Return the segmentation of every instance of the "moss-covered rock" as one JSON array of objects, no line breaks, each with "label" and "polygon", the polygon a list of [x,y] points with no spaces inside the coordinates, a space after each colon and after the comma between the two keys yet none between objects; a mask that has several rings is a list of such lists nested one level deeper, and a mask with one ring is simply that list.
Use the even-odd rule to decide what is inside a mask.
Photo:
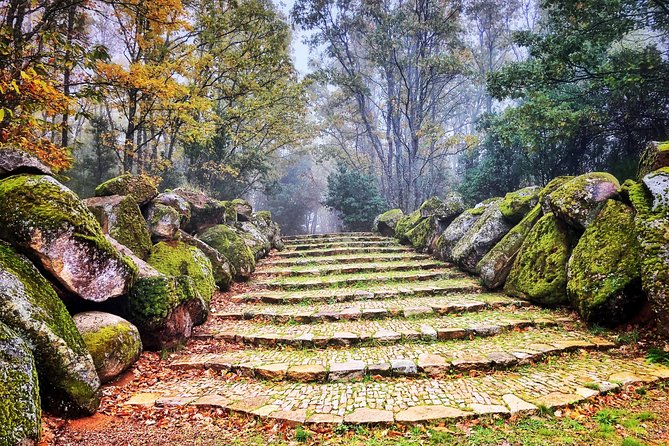
[{"label": "moss-covered rock", "polygon": [[121,196],[116,195],[105,197],[94,197],[83,201],[99,222],[104,233],[109,235],[120,243],[129,248],[136,255],[141,258],[146,258],[152,246],[151,239],[146,222],[136,202],[132,196]]},{"label": "moss-covered rock", "polygon": [[107,241],[97,220],[73,192],[49,176],[17,175],[0,180],[0,237],[25,252],[56,279],[68,291],[86,300],[101,301],[125,294],[137,272],[131,263],[125,258]]},{"label": "moss-covered rock", "polygon": [[586,321],[597,323],[606,326],[615,326],[635,316],[639,310],[645,294],[641,291],[639,246],[634,225],[634,211],[620,201],[608,200],[599,214],[585,231],[574,249],[568,265],[568,294],[572,304]]},{"label": "moss-covered rock", "polygon": [[76,314],[73,319],[83,339],[85,344],[93,359],[97,373],[103,384],[115,378],[137,361],[142,351],[142,345],[139,331],[136,327],[126,320],[113,314],[96,311],[91,311]]},{"label": "moss-covered rock", "polygon": [[176,210],[180,214],[181,227],[186,227],[190,221],[191,215],[191,211],[189,203],[184,198],[173,192],[164,192],[155,197],[151,202],[154,203],[170,207]]},{"label": "moss-covered rock", "polygon": [[271,211],[258,211],[253,215],[252,222],[270,242],[272,248],[279,250],[283,250],[284,246],[281,236],[281,231],[278,224],[272,220]]},{"label": "moss-covered rock", "polygon": [[466,210],[452,221],[448,226],[437,238],[434,245],[433,253],[440,259],[447,261],[453,261],[452,250],[458,242],[479,219],[483,214],[491,202],[485,202],[477,204],[474,208]]},{"label": "moss-covered rock", "polygon": [[41,412],[38,377],[30,345],[15,332],[0,321],[0,444],[11,446],[16,445],[34,445],[39,441],[41,432]]},{"label": "moss-covered rock", "polygon": [[507,193],[499,205],[500,211],[505,218],[512,223],[518,223],[535,207],[539,199],[539,194],[542,190],[542,188],[535,186],[530,186],[513,192]]},{"label": "moss-covered rock", "polygon": [[244,240],[253,253],[256,260],[258,260],[266,256],[270,251],[272,245],[269,240],[257,226],[250,221],[246,221],[242,222],[235,223],[235,230]]},{"label": "moss-covered rock", "polygon": [[563,222],[552,214],[545,214],[535,225],[525,239],[510,271],[505,284],[504,291],[511,295],[525,299],[540,305],[549,306],[557,306],[568,302],[566,286],[567,282],[567,263],[572,251],[575,239],[571,229]]},{"label": "moss-covered rock", "polygon": [[664,211],[669,213],[669,167],[664,167],[656,171],[650,173],[642,178],[642,182],[653,198],[652,212],[659,212]]},{"label": "moss-covered rock", "polygon": [[255,269],[255,256],[242,237],[237,234],[234,230],[225,225],[217,225],[204,232],[199,238],[206,243],[221,253],[229,260],[235,271],[235,278],[238,280],[247,280]]},{"label": "moss-covered rock", "polygon": [[246,222],[251,221],[253,214],[253,209],[251,205],[248,201],[241,199],[235,199],[230,202],[234,208],[237,217],[237,221],[242,222]]},{"label": "moss-covered rock", "polygon": [[441,199],[437,197],[431,197],[422,204],[419,210],[422,218],[433,217],[441,224],[446,226],[465,210],[464,198],[459,194],[454,192],[450,192]]},{"label": "moss-covered rock", "polygon": [[414,249],[425,252],[428,251],[434,238],[438,237],[437,228],[438,226],[435,218],[425,218],[407,232],[405,236]]},{"label": "moss-covered rock", "polygon": [[543,213],[548,213],[552,211],[551,210],[546,199],[550,194],[559,188],[567,182],[573,179],[573,176],[558,176],[549,181],[545,187],[540,191],[538,195],[539,203],[541,205]]},{"label": "moss-covered rock", "polygon": [[193,279],[197,290],[204,300],[209,303],[216,289],[211,262],[207,256],[199,249],[181,241],[172,241],[168,242],[164,241],[154,245],[146,262],[161,273],[170,276],[187,276]]},{"label": "moss-covered rock", "polygon": [[212,267],[213,276],[216,284],[221,290],[225,291],[229,289],[234,275],[234,271],[232,266],[225,256],[218,251],[201,240],[190,235],[183,231],[180,231],[180,240],[188,244],[197,248],[205,254],[210,260]]},{"label": "moss-covered rock", "polygon": [[181,216],[175,208],[158,203],[150,202],[146,207],[144,212],[150,233],[154,240],[174,240],[177,236],[179,230],[181,226]]},{"label": "moss-covered rock", "polygon": [[476,268],[484,285],[491,289],[499,288],[504,284],[518,252],[530,231],[542,215],[541,207],[537,204],[534,208],[495,245],[481,260],[478,264]]},{"label": "moss-covered rock", "polygon": [[653,198],[644,185],[630,181],[625,183],[628,194],[636,212],[635,217],[635,224],[637,236],[640,245],[642,288],[646,293],[652,309],[655,314],[659,331],[669,337],[669,216],[664,209],[653,210]]},{"label": "moss-covered rock", "polygon": [[18,174],[22,174],[26,173],[44,175],[53,175],[51,169],[45,165],[36,157],[21,149],[10,146],[0,146],[0,178]]},{"label": "moss-covered rock", "polygon": [[417,210],[412,213],[404,216],[400,218],[395,228],[395,237],[402,243],[410,243],[406,235],[411,229],[420,223],[424,219],[420,216],[420,212],[421,211]]},{"label": "moss-covered rock", "polygon": [[191,211],[191,217],[189,222],[182,228],[190,233],[200,233],[213,226],[229,222],[232,217],[236,222],[236,212],[230,203],[216,200],[206,195],[204,192],[185,188],[178,188],[171,191],[175,194],[179,196],[187,202]]},{"label": "moss-covered rock", "polygon": [[0,320],[31,343],[43,392],[47,406],[58,412],[68,414],[92,413],[97,409],[99,402],[97,394],[100,384],[93,362],[79,333],[64,305],[49,283],[29,260],[4,243],[0,243],[0,316]]},{"label": "moss-covered rock", "polygon": [[645,176],[652,172],[660,169],[664,167],[669,167],[669,141],[663,142],[649,142],[641,156],[639,165],[637,178],[641,181]]},{"label": "moss-covered rock", "polygon": [[113,178],[99,185],[95,190],[95,196],[128,195],[132,196],[140,206],[144,205],[158,195],[157,182],[154,178],[146,175],[140,175],[124,174]]},{"label": "moss-covered rock", "polygon": [[485,211],[477,220],[463,235],[452,248],[451,255],[452,260],[469,272],[475,273],[477,265],[481,260],[510,229],[514,226],[504,218],[500,210],[501,199],[489,204]]},{"label": "moss-covered rock", "polygon": [[554,215],[573,227],[579,229],[585,229],[595,218],[607,200],[618,196],[619,183],[617,179],[608,173],[595,172],[578,176],[568,181],[544,198],[546,203]]},{"label": "moss-covered rock", "polygon": [[395,237],[395,229],[399,221],[404,217],[404,212],[400,209],[393,209],[381,214],[375,218],[373,225],[373,231],[379,233],[384,236],[389,237]]}]

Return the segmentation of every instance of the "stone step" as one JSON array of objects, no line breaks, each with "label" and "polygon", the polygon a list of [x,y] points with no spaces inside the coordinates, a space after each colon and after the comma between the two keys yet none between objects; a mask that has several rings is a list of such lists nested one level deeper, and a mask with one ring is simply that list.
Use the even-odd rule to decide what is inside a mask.
[{"label": "stone step", "polygon": [[543,408],[555,409],[586,400],[629,384],[644,383],[648,384],[669,379],[669,368],[648,363],[641,357],[612,356],[602,352],[579,352],[564,357],[559,361],[549,361],[545,364],[523,366],[507,372],[471,376],[467,374],[449,379],[424,378],[404,380],[382,378],[359,381],[329,382],[325,383],[273,382],[221,376],[195,371],[177,373],[160,380],[131,397],[125,404],[130,405],[182,406],[187,405],[215,408],[294,423],[321,424],[366,424],[373,425],[395,423],[410,424],[433,421],[472,418],[483,415],[498,414],[503,416],[532,414]]},{"label": "stone step", "polygon": [[312,241],[308,243],[287,245],[286,244],[284,252],[299,251],[308,251],[320,249],[351,248],[366,247],[370,248],[394,246],[401,246],[396,240],[387,238],[379,240],[357,240],[349,241],[343,240],[339,241],[321,242]]},{"label": "stone step", "polygon": [[370,262],[327,265],[314,265],[286,267],[262,267],[255,272],[256,277],[272,276],[283,277],[312,276],[340,275],[345,274],[359,274],[363,273],[420,270],[427,270],[446,267],[445,263],[433,260],[404,260],[400,261],[378,263]]},{"label": "stone step", "polygon": [[367,286],[374,284],[427,281],[463,278],[468,276],[453,267],[442,268],[425,271],[416,270],[376,273],[334,275],[318,277],[284,277],[255,280],[251,282],[252,286],[274,290],[280,289],[287,290],[303,290],[327,288],[336,288],[350,286]]},{"label": "stone step", "polygon": [[344,232],[342,233],[335,233],[313,234],[308,234],[288,236],[284,236],[281,238],[285,241],[305,240],[329,238],[348,237],[374,237],[379,235],[377,233],[369,232]]},{"label": "stone step", "polygon": [[358,236],[341,235],[337,236],[326,237],[307,239],[300,239],[284,240],[284,244],[286,247],[290,247],[294,245],[298,245],[312,243],[329,243],[346,242],[369,241],[388,241],[393,239],[391,238],[378,235],[376,236]]},{"label": "stone step", "polygon": [[356,247],[343,247],[331,248],[313,249],[300,251],[286,250],[277,252],[272,256],[275,258],[317,257],[339,255],[369,254],[394,253],[414,253],[415,251],[411,248],[397,245],[397,246]]},{"label": "stone step", "polygon": [[219,320],[241,320],[268,321],[277,324],[304,323],[318,323],[347,320],[397,318],[416,317],[420,315],[428,316],[474,312],[513,306],[520,308],[530,306],[529,302],[494,293],[422,297],[406,297],[391,299],[333,303],[310,303],[306,306],[240,302],[218,302],[209,317]]},{"label": "stone step", "polygon": [[582,330],[566,331],[562,329],[530,329],[507,332],[492,339],[456,340],[426,344],[411,344],[340,349],[331,349],[323,351],[288,349],[260,350],[247,350],[234,353],[181,354],[171,361],[170,367],[177,370],[204,369],[236,373],[248,377],[279,381],[320,382],[324,381],[361,380],[371,375],[446,378],[453,374],[475,371],[503,370],[540,361],[547,357],[577,350],[605,350],[615,347],[614,343],[604,338],[593,336]]},{"label": "stone step", "polygon": [[339,288],[329,288],[314,290],[290,291],[260,290],[231,296],[226,299],[233,303],[256,302],[263,302],[273,304],[285,304],[308,305],[318,302],[341,302],[388,299],[402,297],[441,296],[447,296],[458,293],[476,293],[482,291],[481,287],[476,280],[469,278],[449,279],[397,284],[370,285],[364,289],[347,287]]},{"label": "stone step", "polygon": [[408,252],[388,253],[377,253],[327,256],[321,257],[294,257],[284,258],[270,257],[258,263],[259,268],[266,267],[282,267],[328,265],[338,264],[387,262],[402,261],[427,260],[434,260],[430,255],[417,253],[409,251]]},{"label": "stone step", "polygon": [[494,310],[485,310],[475,313],[464,313],[460,315],[429,316],[420,313],[414,318],[407,319],[351,320],[333,322],[326,324],[286,324],[254,323],[250,321],[212,321],[194,329],[193,337],[201,339],[217,339],[249,345],[272,347],[284,345],[302,348],[311,348],[346,347],[356,345],[381,345],[420,341],[433,342],[438,340],[465,339],[494,336],[509,330],[531,327],[553,326],[570,322],[570,318],[560,317],[560,313],[527,308],[514,311]]}]

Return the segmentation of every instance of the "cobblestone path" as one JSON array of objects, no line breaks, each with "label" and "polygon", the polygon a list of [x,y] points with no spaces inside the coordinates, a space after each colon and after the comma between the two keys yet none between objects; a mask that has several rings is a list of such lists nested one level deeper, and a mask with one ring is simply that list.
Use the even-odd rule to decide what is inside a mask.
[{"label": "cobblestone path", "polygon": [[[287,237],[286,249],[262,261],[246,293],[214,300],[212,316],[193,336],[208,344],[207,353],[184,352],[171,359],[170,367],[185,378],[156,384],[144,393],[134,395],[126,404],[185,405],[208,406],[300,423],[322,424],[341,423],[362,424],[409,423],[492,414],[531,413],[541,407],[558,407],[584,400],[634,382],[648,382],[669,378],[669,368],[649,364],[642,358],[624,356],[613,341],[604,335],[595,336],[565,312],[537,308],[502,294],[483,292],[476,280],[451,266],[397,244],[394,240],[365,233]],[[233,381],[216,378],[229,372],[241,377]],[[213,373],[189,375],[192,369],[206,369]],[[243,346],[230,354],[229,342]]]}]

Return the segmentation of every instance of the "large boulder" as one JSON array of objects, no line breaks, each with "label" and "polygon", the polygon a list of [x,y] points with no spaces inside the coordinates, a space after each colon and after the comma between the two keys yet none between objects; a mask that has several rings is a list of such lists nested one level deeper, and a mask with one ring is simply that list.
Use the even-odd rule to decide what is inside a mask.
[{"label": "large boulder", "polygon": [[144,212],[150,233],[153,239],[157,241],[162,240],[171,240],[175,239],[181,226],[181,216],[178,210],[172,207],[159,203],[151,202],[146,207]]},{"label": "large boulder", "polygon": [[4,243],[0,243],[0,315],[0,320],[31,343],[38,371],[41,386],[47,405],[57,412],[68,414],[94,413],[99,404],[98,391],[100,384],[92,359],[81,336],[67,310],[49,283],[29,260]]},{"label": "large boulder", "polygon": [[572,305],[586,321],[606,326],[614,326],[626,321],[637,314],[644,297],[641,287],[640,254],[634,223],[634,211],[623,203],[613,200],[608,200],[599,214],[585,231],[575,247],[568,264],[568,280],[567,289]]},{"label": "large boulder", "polygon": [[236,280],[247,280],[255,269],[255,256],[242,237],[234,230],[226,225],[217,225],[206,230],[199,238],[206,243],[224,255],[230,262],[234,270]]},{"label": "large boulder", "polygon": [[381,214],[375,218],[373,225],[373,231],[379,233],[384,236],[389,237],[395,237],[395,229],[397,225],[400,220],[405,215],[401,209],[393,209]]},{"label": "large boulder", "polygon": [[530,186],[513,192],[507,193],[499,205],[499,209],[505,219],[513,223],[518,223],[537,205],[539,198],[539,194],[542,190],[542,188],[535,186]]},{"label": "large boulder", "polygon": [[203,192],[184,188],[178,188],[171,191],[186,201],[190,207],[191,215],[190,222],[181,228],[190,233],[200,233],[211,227],[219,224],[236,222],[237,217],[236,212],[233,206],[228,202],[224,202],[211,198]]},{"label": "large boulder", "polygon": [[192,236],[184,231],[180,231],[179,238],[182,241],[197,248],[205,254],[211,262],[213,275],[216,285],[222,290],[228,290],[232,282],[232,279],[234,275],[233,269],[230,263],[224,255],[198,238]]},{"label": "large boulder", "polygon": [[538,194],[539,203],[541,206],[544,214],[551,212],[551,209],[548,202],[547,197],[552,193],[558,189],[563,185],[574,178],[573,176],[558,176],[549,181],[546,185]]},{"label": "large boulder", "polygon": [[536,223],[525,239],[510,271],[505,284],[504,291],[513,296],[519,297],[543,306],[555,306],[567,303],[567,264],[573,248],[575,238],[570,229],[565,223],[551,214],[546,214]]},{"label": "large boulder", "polygon": [[452,249],[451,254],[452,260],[458,264],[464,269],[475,274],[477,265],[481,260],[504,236],[514,226],[506,220],[502,214],[499,207],[501,199],[490,204],[481,216],[458,241]]},{"label": "large boulder", "polygon": [[142,351],[142,345],[139,331],[136,327],[126,320],[118,316],[108,313],[96,311],[77,313],[73,318],[74,322],[82,336],[85,344],[92,357],[98,375],[102,383],[108,382],[115,378],[137,361]]},{"label": "large boulder", "polygon": [[282,250],[284,247],[283,241],[281,237],[281,231],[278,223],[274,222],[270,211],[259,211],[254,214],[252,221],[270,242],[272,248]]},{"label": "large boulder", "polygon": [[84,299],[98,302],[125,294],[136,274],[134,266],[107,241],[96,218],[77,197],[74,193],[50,176],[17,175],[0,180],[0,237],[25,252],[60,283],[66,290]]},{"label": "large boulder", "polygon": [[146,258],[150,251],[152,244],[146,222],[136,202],[132,196],[124,196],[114,195],[105,197],[97,197],[86,199],[84,203],[97,219],[101,226],[103,233],[108,234],[120,243],[127,247],[136,255],[141,258]]},{"label": "large boulder", "polygon": [[181,226],[184,227],[189,223],[191,216],[191,211],[189,203],[183,198],[175,192],[163,192],[154,198],[151,203],[159,204],[173,208],[178,212],[180,216]]},{"label": "large boulder", "polygon": [[16,445],[36,445],[40,438],[41,428],[41,410],[38,377],[30,345],[15,332],[0,321],[0,444],[11,446]]},{"label": "large boulder", "polygon": [[669,167],[669,141],[665,142],[650,142],[646,147],[643,153],[642,153],[639,165],[637,178],[641,180],[650,173],[665,167]]},{"label": "large boulder", "polygon": [[266,256],[270,251],[272,246],[269,240],[260,229],[260,228],[250,221],[241,221],[235,224],[235,230],[244,240],[253,253],[256,260],[258,260]]},{"label": "large boulder", "polygon": [[241,199],[233,199],[230,203],[233,207],[237,216],[237,221],[244,222],[248,222],[252,220],[253,214],[253,209],[251,205],[248,201]]},{"label": "large boulder", "polygon": [[466,210],[452,221],[448,226],[437,238],[434,244],[433,253],[440,259],[447,261],[453,261],[452,250],[458,242],[481,217],[491,202],[487,201],[478,204],[473,208]]},{"label": "large boulder", "polygon": [[50,168],[45,165],[36,157],[23,150],[8,146],[0,147],[0,177],[4,177],[23,173],[49,175],[53,174]]},{"label": "large boulder", "polygon": [[425,218],[432,217],[446,225],[452,221],[465,210],[464,198],[459,194],[452,192],[446,195],[443,199],[436,197],[431,197],[423,203],[419,209],[421,217]]},{"label": "large boulder", "polygon": [[139,175],[126,174],[110,179],[96,187],[94,196],[128,195],[132,196],[140,206],[144,205],[158,195],[156,180],[150,176],[144,175]]},{"label": "large boulder", "polygon": [[396,225],[395,230],[395,237],[402,243],[408,243],[407,233],[423,220],[418,209],[412,213],[405,215],[401,217]]},{"label": "large boulder", "polygon": [[664,167],[643,177],[642,181],[647,190],[649,191],[653,198],[652,212],[658,212],[664,210],[669,209],[669,167]]},{"label": "large boulder", "polygon": [[439,233],[437,228],[439,227],[436,218],[432,217],[422,219],[417,225],[416,225],[405,233],[405,237],[415,250],[426,252],[432,246],[432,242],[434,238],[438,237]]},{"label": "large boulder", "polygon": [[477,266],[477,270],[484,285],[491,289],[499,288],[504,284],[516,257],[525,239],[531,230],[542,215],[541,207],[537,204],[534,208],[495,245],[481,260]]},{"label": "large boulder", "polygon": [[617,179],[608,173],[595,172],[578,176],[568,181],[546,197],[546,203],[555,216],[577,229],[584,229],[592,222],[608,199],[617,197],[620,185]]},{"label": "large boulder", "polygon": [[628,181],[624,185],[628,191],[629,198],[633,205],[636,212],[635,217],[635,226],[638,240],[640,245],[642,288],[646,293],[652,309],[656,316],[659,330],[664,336],[669,336],[669,208],[662,207],[654,209],[653,202],[653,197],[643,184]]}]

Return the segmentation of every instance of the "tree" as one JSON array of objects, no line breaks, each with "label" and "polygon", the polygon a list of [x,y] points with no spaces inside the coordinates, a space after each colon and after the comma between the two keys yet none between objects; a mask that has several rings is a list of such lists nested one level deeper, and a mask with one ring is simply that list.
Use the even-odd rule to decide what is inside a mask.
[{"label": "tree", "polygon": [[353,231],[370,231],[374,218],[382,212],[387,209],[387,205],[381,197],[377,188],[375,180],[372,176],[356,170],[350,170],[344,165],[340,165],[336,171],[328,176],[328,187],[325,205],[340,213],[345,229]]}]

